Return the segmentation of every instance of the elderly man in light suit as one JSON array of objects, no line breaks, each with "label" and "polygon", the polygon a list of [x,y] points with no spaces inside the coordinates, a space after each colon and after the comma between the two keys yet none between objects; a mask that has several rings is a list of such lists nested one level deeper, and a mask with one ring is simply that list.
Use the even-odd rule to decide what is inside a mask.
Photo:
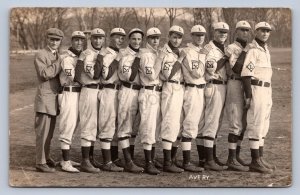
[{"label": "elderly man in light suit", "polygon": [[54,168],[56,164],[50,157],[50,149],[51,139],[52,139],[56,121],[56,117],[58,114],[58,104],[57,95],[60,89],[59,74],[61,70],[60,64],[61,60],[58,54],[58,49],[64,36],[63,32],[60,30],[55,28],[51,28],[46,31],[47,37],[47,46],[36,54],[34,62],[35,67],[37,74],[38,81],[37,92],[35,98],[35,105],[34,109],[36,113],[34,126],[36,135],[36,170],[42,172],[55,172]]}]

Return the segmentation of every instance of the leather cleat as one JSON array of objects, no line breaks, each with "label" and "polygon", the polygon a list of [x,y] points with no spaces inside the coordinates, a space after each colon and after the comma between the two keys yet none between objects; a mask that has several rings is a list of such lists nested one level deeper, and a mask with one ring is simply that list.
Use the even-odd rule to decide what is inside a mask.
[{"label": "leather cleat", "polygon": [[200,167],[204,167],[205,161],[206,160],[199,160],[199,162],[198,166]]},{"label": "leather cleat", "polygon": [[157,169],[162,169],[163,167],[163,166],[158,160],[154,159],[153,161],[154,165]]},{"label": "leather cleat", "polygon": [[226,166],[226,164],[220,161],[218,157],[214,157],[214,160],[217,165],[222,166]]},{"label": "leather cleat", "polygon": [[209,160],[211,161],[206,161],[204,165],[205,170],[219,171],[223,171],[225,169],[224,167],[217,164],[216,163],[214,160]]},{"label": "leather cleat", "polygon": [[134,164],[135,163],[131,160],[130,162],[125,164],[124,170],[128,172],[135,173],[141,173],[145,170],[144,169]]},{"label": "leather cleat", "polygon": [[54,160],[50,158],[46,160],[46,164],[50,167],[53,168],[55,167],[60,163],[55,161]]},{"label": "leather cleat", "polygon": [[273,170],[271,169],[266,168],[262,163],[260,159],[256,159],[258,160],[252,160],[252,161],[249,166],[249,171],[253,172],[266,173],[273,173]]},{"label": "leather cleat", "polygon": [[81,164],[77,162],[70,160],[72,166],[78,166],[78,168]]},{"label": "leather cleat", "polygon": [[271,164],[270,164],[261,157],[260,156],[260,160],[263,165],[264,166],[269,169],[276,170],[276,166]]},{"label": "leather cleat", "polygon": [[193,172],[202,172],[204,169],[202,167],[198,167],[191,163],[187,163],[189,164],[183,164],[182,167],[184,170],[184,171]]},{"label": "leather cleat", "polygon": [[121,172],[125,169],[121,167],[119,167],[112,162],[111,161],[107,163],[102,165],[101,168],[103,171],[117,172]]},{"label": "leather cleat", "polygon": [[99,168],[95,168],[91,163],[89,160],[90,159],[85,159],[87,160],[83,160],[81,163],[81,171],[91,173],[99,173],[100,171],[100,169]]},{"label": "leather cleat", "polygon": [[160,174],[160,172],[155,166],[153,162],[147,162],[144,169],[146,173],[147,173],[151,175],[156,175]]},{"label": "leather cleat", "polygon": [[124,168],[125,167],[125,163],[120,159],[118,158],[112,162],[114,163],[114,164],[119,167]]},{"label": "leather cleat", "polygon": [[90,157],[89,160],[92,165],[96,168],[99,168],[103,165],[101,164],[92,157]]},{"label": "leather cleat", "polygon": [[79,173],[80,171],[76,168],[73,167],[71,161],[61,161],[60,165],[61,165],[63,171],[69,172],[72,173]]},{"label": "leather cleat", "polygon": [[55,169],[50,167],[46,164],[37,164],[36,166],[36,170],[39,172],[52,173],[56,171]]},{"label": "leather cleat", "polygon": [[251,163],[247,163],[238,156],[236,156],[236,159],[239,163],[240,164],[244,166],[249,166],[250,164]]},{"label": "leather cleat", "polygon": [[170,161],[172,162],[168,162],[164,164],[163,169],[164,172],[176,173],[180,173],[184,172],[184,170],[178,167],[173,163],[175,162]]},{"label": "leather cleat", "polygon": [[240,164],[237,160],[233,159],[228,159],[227,163],[226,164],[228,168],[227,169],[227,170],[236,171],[242,171],[242,172],[250,170],[247,168],[249,167],[246,167]]}]

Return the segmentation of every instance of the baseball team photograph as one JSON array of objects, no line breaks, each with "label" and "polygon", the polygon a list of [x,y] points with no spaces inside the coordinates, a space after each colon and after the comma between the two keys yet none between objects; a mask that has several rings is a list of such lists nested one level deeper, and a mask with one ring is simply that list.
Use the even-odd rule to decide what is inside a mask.
[{"label": "baseball team photograph", "polygon": [[288,187],[292,185],[292,118],[291,93],[292,69],[291,10],[287,8],[65,8],[28,8],[12,8],[10,12],[9,148],[9,185],[13,187]]}]

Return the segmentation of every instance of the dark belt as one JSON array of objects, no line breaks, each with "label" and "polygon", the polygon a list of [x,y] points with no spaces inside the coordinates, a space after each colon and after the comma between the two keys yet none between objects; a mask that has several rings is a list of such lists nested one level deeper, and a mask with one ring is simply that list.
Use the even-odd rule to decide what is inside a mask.
[{"label": "dark belt", "polygon": [[230,78],[232,80],[243,80],[239,77],[236,77],[235,75],[231,75]]},{"label": "dark belt", "polygon": [[176,81],[172,80],[168,80],[167,82],[172,83],[183,85],[184,85],[184,82]]},{"label": "dark belt", "polygon": [[227,84],[227,81],[224,81],[213,79],[214,80],[210,80],[209,83],[216,84],[225,84],[223,85]]},{"label": "dark belt", "polygon": [[116,84],[103,84],[103,88],[107,88],[119,90],[120,89],[120,85]]},{"label": "dark belt", "polygon": [[83,86],[87,88],[98,89],[103,89],[103,85],[99,84],[91,84]]},{"label": "dark belt", "polygon": [[140,90],[141,88],[141,86],[139,85],[132,84],[127,82],[123,82],[122,85],[125,87],[130,88],[136,90]]},{"label": "dark belt", "polygon": [[264,87],[270,87],[271,85],[272,84],[268,82],[264,82],[260,80],[251,80],[251,85],[254,85]]},{"label": "dark belt", "polygon": [[194,87],[201,88],[205,88],[206,84],[201,84],[197,85],[195,84],[185,83],[185,87]]},{"label": "dark belt", "polygon": [[80,92],[81,91],[81,87],[77,86],[64,86],[62,90],[64,91],[73,92]]},{"label": "dark belt", "polygon": [[149,90],[154,90],[160,92],[162,92],[162,87],[160,86],[143,86],[142,88]]}]

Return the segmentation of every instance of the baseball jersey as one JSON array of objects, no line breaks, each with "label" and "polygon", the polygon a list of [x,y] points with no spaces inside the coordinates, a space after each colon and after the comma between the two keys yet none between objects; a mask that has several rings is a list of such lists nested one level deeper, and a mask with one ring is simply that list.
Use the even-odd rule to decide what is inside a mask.
[{"label": "baseball jersey", "polygon": [[[159,55],[158,60],[161,64],[161,70],[160,77],[162,81],[167,81],[171,73],[173,66],[177,60],[178,58],[178,57],[172,50],[169,46],[168,44],[165,44],[163,48],[161,50]],[[172,80],[177,81],[183,82],[183,78],[182,71],[180,70],[176,72],[176,73],[172,78]]]},{"label": "baseball jersey", "polygon": [[157,56],[158,56],[159,52],[160,51],[156,50],[147,43],[146,48],[141,49],[139,53],[140,57],[140,64],[139,68],[141,85],[146,86],[152,86],[161,84],[161,82],[159,78],[160,69],[160,67],[158,71],[156,67],[155,69],[155,64]]},{"label": "baseball jersey", "polygon": [[270,54],[267,45],[265,45],[265,49],[260,46],[254,39],[252,42],[252,46],[249,50],[246,56],[243,68],[241,74],[242,78],[244,76],[251,76],[253,80],[254,79],[259,80],[266,82],[271,82],[272,72]]},{"label": "baseball jersey", "polygon": [[205,71],[205,61],[206,55],[202,52],[202,48],[198,47],[191,43],[189,43],[186,48],[184,48],[180,54],[186,56],[183,58],[182,65],[183,63],[182,69],[183,75],[185,82],[191,84],[195,84],[197,85],[206,83],[204,75]]},{"label": "baseball jersey", "polygon": [[[210,41],[207,45],[204,46],[204,50],[207,55],[206,56],[206,72],[205,76],[207,81],[215,79],[218,80],[226,81],[227,80],[226,69],[224,65],[220,70],[216,71],[217,65],[217,61],[219,61],[225,54],[212,42],[214,41]],[[225,49],[226,51],[226,46]]]},{"label": "baseball jersey", "polygon": [[75,68],[78,58],[74,53],[69,50],[66,51],[66,52],[61,55],[62,61],[61,63],[62,71],[61,71],[59,76],[61,85],[64,86],[79,86],[81,85],[77,82],[74,82],[75,70]]},{"label": "baseball jersey", "polygon": [[111,77],[107,80],[106,79],[108,75],[109,71],[109,67],[115,58],[118,56],[119,52],[118,52],[114,50],[109,47],[108,47],[99,53],[102,55],[103,55],[103,65],[102,74],[101,83],[106,84],[116,84],[120,82],[119,79],[117,71],[115,71]]},{"label": "baseball jersey", "polygon": [[82,52],[80,56],[79,55],[79,60],[82,60],[84,63],[84,70],[81,74],[81,84],[85,85],[92,84],[98,84],[100,81],[100,79],[96,79],[96,80],[93,79],[94,75],[94,67],[97,57],[101,50],[95,50],[95,49],[91,47]]},{"label": "baseball jersey", "polygon": [[130,77],[132,72],[131,67],[136,56],[137,56],[137,52],[134,51],[128,46],[126,49],[121,51],[120,54],[121,57],[119,62],[118,75],[121,81],[126,82],[127,82],[138,85],[140,84],[140,79],[138,75],[136,76],[132,82],[130,81],[129,80]]}]

